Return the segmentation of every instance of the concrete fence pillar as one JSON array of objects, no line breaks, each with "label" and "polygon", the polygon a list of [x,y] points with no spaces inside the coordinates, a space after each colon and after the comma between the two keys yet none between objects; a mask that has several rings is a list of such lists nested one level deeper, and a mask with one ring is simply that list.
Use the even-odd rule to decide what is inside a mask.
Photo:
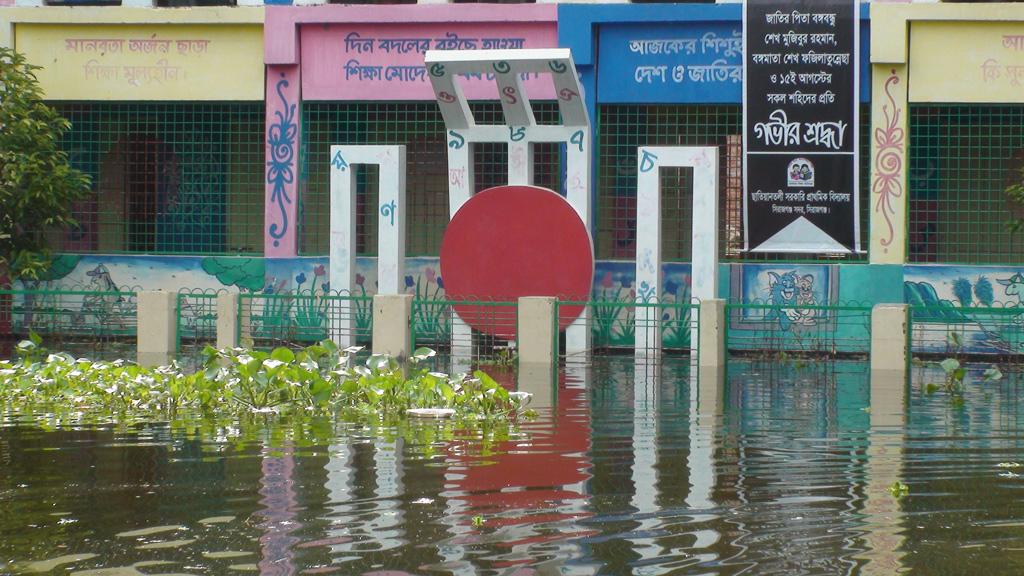
[{"label": "concrete fence pillar", "polygon": [[700,302],[699,311],[699,368],[721,368],[725,366],[726,360],[726,349],[725,334],[726,324],[725,301],[721,299],[705,299]]},{"label": "concrete fence pillar", "polygon": [[216,338],[216,347],[219,349],[239,347],[240,342],[239,309],[239,294],[231,292],[222,292],[217,295]]},{"label": "concrete fence pillar", "polygon": [[727,359],[726,325],[727,319],[724,299],[705,299],[700,302],[699,310],[698,363],[696,378],[691,380],[691,394],[693,398],[694,415],[712,417],[722,412],[724,399],[726,365]]},{"label": "concrete fence pillar", "polygon": [[412,352],[412,304],[413,296],[408,294],[390,295],[377,294],[373,298],[373,315],[372,350],[374,354],[386,354],[400,360],[408,359]]},{"label": "concrete fence pillar", "polygon": [[897,372],[905,375],[907,369],[909,357],[908,342],[908,313],[909,307],[905,304],[879,304],[873,307],[871,318],[871,335],[870,364],[872,372],[880,371],[885,372]]},{"label": "concrete fence pillar", "polygon": [[556,346],[558,334],[556,319],[556,299],[551,297],[523,297],[518,300],[517,319],[517,344],[520,368],[527,367],[540,369],[553,366],[557,360]]},{"label": "concrete fence pillar", "polygon": [[168,364],[176,354],[177,342],[176,336],[177,328],[177,292],[143,291],[137,294],[137,363],[143,366],[158,366]]},{"label": "concrete fence pillar", "polygon": [[902,422],[906,407],[906,392],[908,367],[910,356],[908,337],[909,317],[909,307],[905,304],[880,304],[873,307],[871,321],[871,337],[870,360],[871,371],[870,386],[870,405],[873,422],[876,415],[890,417]]}]

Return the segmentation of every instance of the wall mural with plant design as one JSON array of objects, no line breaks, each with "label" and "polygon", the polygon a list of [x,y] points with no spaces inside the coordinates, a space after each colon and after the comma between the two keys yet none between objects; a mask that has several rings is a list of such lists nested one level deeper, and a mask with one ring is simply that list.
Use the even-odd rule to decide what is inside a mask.
[{"label": "wall mural with plant design", "polygon": [[1024,354],[1024,267],[933,266],[905,266],[904,298],[913,309],[912,340],[913,352],[943,354],[951,352],[951,346],[956,348],[955,352],[982,354]]},{"label": "wall mural with plant design", "polygon": [[[325,297],[334,293],[328,282],[328,257],[271,258],[224,256],[61,255],[50,272],[35,280],[17,283],[15,289],[42,291],[79,291],[92,293],[92,298],[62,299],[15,295],[11,317],[0,328],[17,332],[42,322],[56,308],[85,327],[103,319],[134,315],[133,300],[118,304],[112,293],[145,290],[164,290],[214,293],[221,291],[284,296],[300,294],[308,298],[277,298],[277,305],[264,307],[253,324],[263,331],[304,336],[307,340],[326,336],[329,325]],[[828,334],[850,341],[867,336],[866,327],[834,317],[824,306],[877,303],[857,301],[882,298],[888,302],[902,300],[895,292],[872,296],[869,291],[878,281],[879,270],[873,267],[814,264],[765,264],[723,265],[721,295],[735,305],[730,314],[730,330],[754,342],[758,334]],[[903,280],[903,300],[918,309],[915,321],[915,351],[945,352],[949,342],[945,333],[952,329],[963,333],[963,352],[995,354],[1024,351],[1024,268],[921,265],[894,268],[895,278]],[[596,346],[628,347],[634,344],[633,320],[638,293],[632,262],[598,261],[592,295],[594,302],[592,332]],[[414,321],[420,341],[445,342],[450,334],[450,316],[437,257],[411,257],[406,262],[405,292],[415,296]],[[663,291],[655,300],[660,303],[665,348],[686,349],[689,345],[690,269],[687,263],[671,263],[663,265]],[[353,311],[356,332],[370,334],[371,312],[368,298],[376,293],[376,259],[361,257],[357,259]]]}]

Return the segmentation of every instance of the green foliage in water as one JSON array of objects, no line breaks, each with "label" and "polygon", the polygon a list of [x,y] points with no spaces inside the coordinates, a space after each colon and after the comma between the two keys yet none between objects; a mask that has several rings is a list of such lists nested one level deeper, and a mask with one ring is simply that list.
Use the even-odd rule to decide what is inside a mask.
[{"label": "green foliage in water", "polygon": [[327,413],[343,412],[363,417],[400,418],[412,409],[433,409],[432,414],[479,420],[510,419],[519,415],[528,395],[510,393],[483,372],[455,376],[429,371],[426,365],[435,352],[424,348],[418,349],[405,365],[390,357],[375,354],[362,363],[354,360],[359,348],[340,350],[330,340],[296,351],[281,347],[269,352],[240,349],[217,350],[207,346],[203,368],[188,375],[175,364],[149,369],[126,361],[98,362],[75,358],[65,353],[48,353],[35,335],[18,345],[19,361],[0,361],[0,411],[29,411],[40,406],[56,406],[79,411],[100,410],[139,416],[147,414],[173,414],[182,410],[212,413],[277,412]]},{"label": "green foliage in water", "polygon": [[[930,394],[942,389],[947,393],[955,406],[962,406],[965,380],[968,374],[967,369],[957,357],[963,348],[963,338],[958,332],[952,332],[947,336],[948,346],[953,355],[937,363],[945,375],[943,384],[930,383],[925,386],[925,391]],[[1003,375],[998,366],[992,365],[982,373],[981,378],[983,382],[993,382],[1001,380]]]},{"label": "green foliage in water", "polygon": [[910,491],[908,486],[902,482],[897,480],[892,483],[888,488],[890,493],[894,498],[898,500],[908,496]]}]

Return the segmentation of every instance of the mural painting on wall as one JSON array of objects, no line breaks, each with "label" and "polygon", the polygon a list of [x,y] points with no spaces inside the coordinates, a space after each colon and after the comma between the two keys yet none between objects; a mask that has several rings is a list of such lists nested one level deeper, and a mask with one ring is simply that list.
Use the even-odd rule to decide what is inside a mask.
[{"label": "mural painting on wall", "polygon": [[[912,345],[915,352],[948,353],[958,347],[962,352],[988,354],[1015,354],[1024,352],[1024,274],[1020,268],[939,266],[908,266],[905,270],[904,294],[906,302],[913,308]],[[951,333],[959,334],[958,343],[950,338]]]},{"label": "mural painting on wall", "polygon": [[[17,282],[14,288],[32,291],[24,294],[14,294],[10,301],[11,311],[3,327],[8,333],[23,334],[31,330],[44,334],[58,332],[73,334],[127,335],[135,332],[128,319],[135,315],[135,299],[132,286],[121,286],[114,280],[106,266],[102,264],[81,268],[79,277],[72,277],[82,260],[80,256],[64,255],[56,257],[48,271],[31,280]],[[72,294],[59,294],[54,292],[57,287]]]},{"label": "mural painting on wall", "polygon": [[838,296],[838,267],[831,265],[798,265],[748,264],[732,267],[732,301],[752,305],[734,309],[729,329],[778,331],[795,333],[828,325],[833,320],[828,311],[817,307],[836,303]]},{"label": "mural painting on wall", "polygon": [[[214,303],[201,297],[227,291],[251,295],[244,300],[250,315],[251,337],[316,341],[327,337],[332,314],[331,302],[341,295],[331,289],[328,282],[329,260],[325,257],[271,259],[240,257],[144,256],[95,256],[59,255],[49,272],[34,280],[16,283],[15,290],[42,291],[31,295],[14,294],[10,301],[10,314],[2,313],[1,333],[26,334],[30,329],[42,333],[94,333],[101,327],[107,335],[134,334],[136,293],[143,290],[170,290],[195,295],[180,301],[182,335],[214,332],[216,320]],[[443,302],[445,293],[436,258],[408,258],[406,263],[405,292],[413,295],[418,302],[414,311],[418,342],[447,342],[450,335],[450,310]],[[352,311],[356,333],[369,339],[372,315],[370,299],[376,292],[376,259],[361,257],[357,259]]]},{"label": "mural painting on wall", "polygon": [[662,294],[653,294],[653,289],[635,286],[635,265],[631,262],[597,262],[592,298],[594,302],[592,310],[592,336],[595,347],[632,347],[635,342],[635,303],[662,304],[661,317],[663,344],[664,349],[689,349],[691,328],[690,264],[668,264],[662,266]]},{"label": "mural painting on wall", "polygon": [[[82,256],[78,255],[62,255],[56,258],[49,271],[35,280],[22,280],[15,287],[19,290],[38,291],[34,294],[14,294],[10,326],[3,326],[14,334],[23,334],[29,331],[95,334],[98,329],[105,335],[134,335],[136,293],[143,290],[180,290],[198,294],[212,294],[224,290],[256,292],[263,287],[265,261],[261,258],[221,257]],[[198,306],[195,299],[184,299],[179,303],[183,334],[212,330],[216,320],[208,306]]]},{"label": "mural painting on wall", "polygon": [[[344,301],[349,302],[353,327],[357,343],[368,344],[372,329],[372,296],[377,293],[377,276],[376,259],[361,257],[356,259],[354,289],[351,294],[343,294],[331,289],[328,280],[329,259],[325,257],[307,258],[267,259],[265,286],[252,311],[250,322],[253,338],[284,338],[299,341],[315,341],[328,337],[334,312],[333,303]],[[416,332],[416,343],[420,345],[447,343],[450,339],[450,309],[444,302],[444,284],[436,258],[414,258],[406,258],[406,274],[404,278],[404,293],[414,295],[413,321]]]}]

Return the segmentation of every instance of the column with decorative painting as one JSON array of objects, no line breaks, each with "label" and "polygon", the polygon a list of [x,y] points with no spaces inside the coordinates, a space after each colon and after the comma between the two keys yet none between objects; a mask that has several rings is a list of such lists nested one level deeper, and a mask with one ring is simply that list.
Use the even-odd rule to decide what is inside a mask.
[{"label": "column with decorative painting", "polygon": [[266,83],[266,158],[265,227],[264,252],[266,257],[294,257],[297,253],[297,236],[299,161],[298,155],[300,132],[299,105],[301,92],[299,65],[267,66]]}]

